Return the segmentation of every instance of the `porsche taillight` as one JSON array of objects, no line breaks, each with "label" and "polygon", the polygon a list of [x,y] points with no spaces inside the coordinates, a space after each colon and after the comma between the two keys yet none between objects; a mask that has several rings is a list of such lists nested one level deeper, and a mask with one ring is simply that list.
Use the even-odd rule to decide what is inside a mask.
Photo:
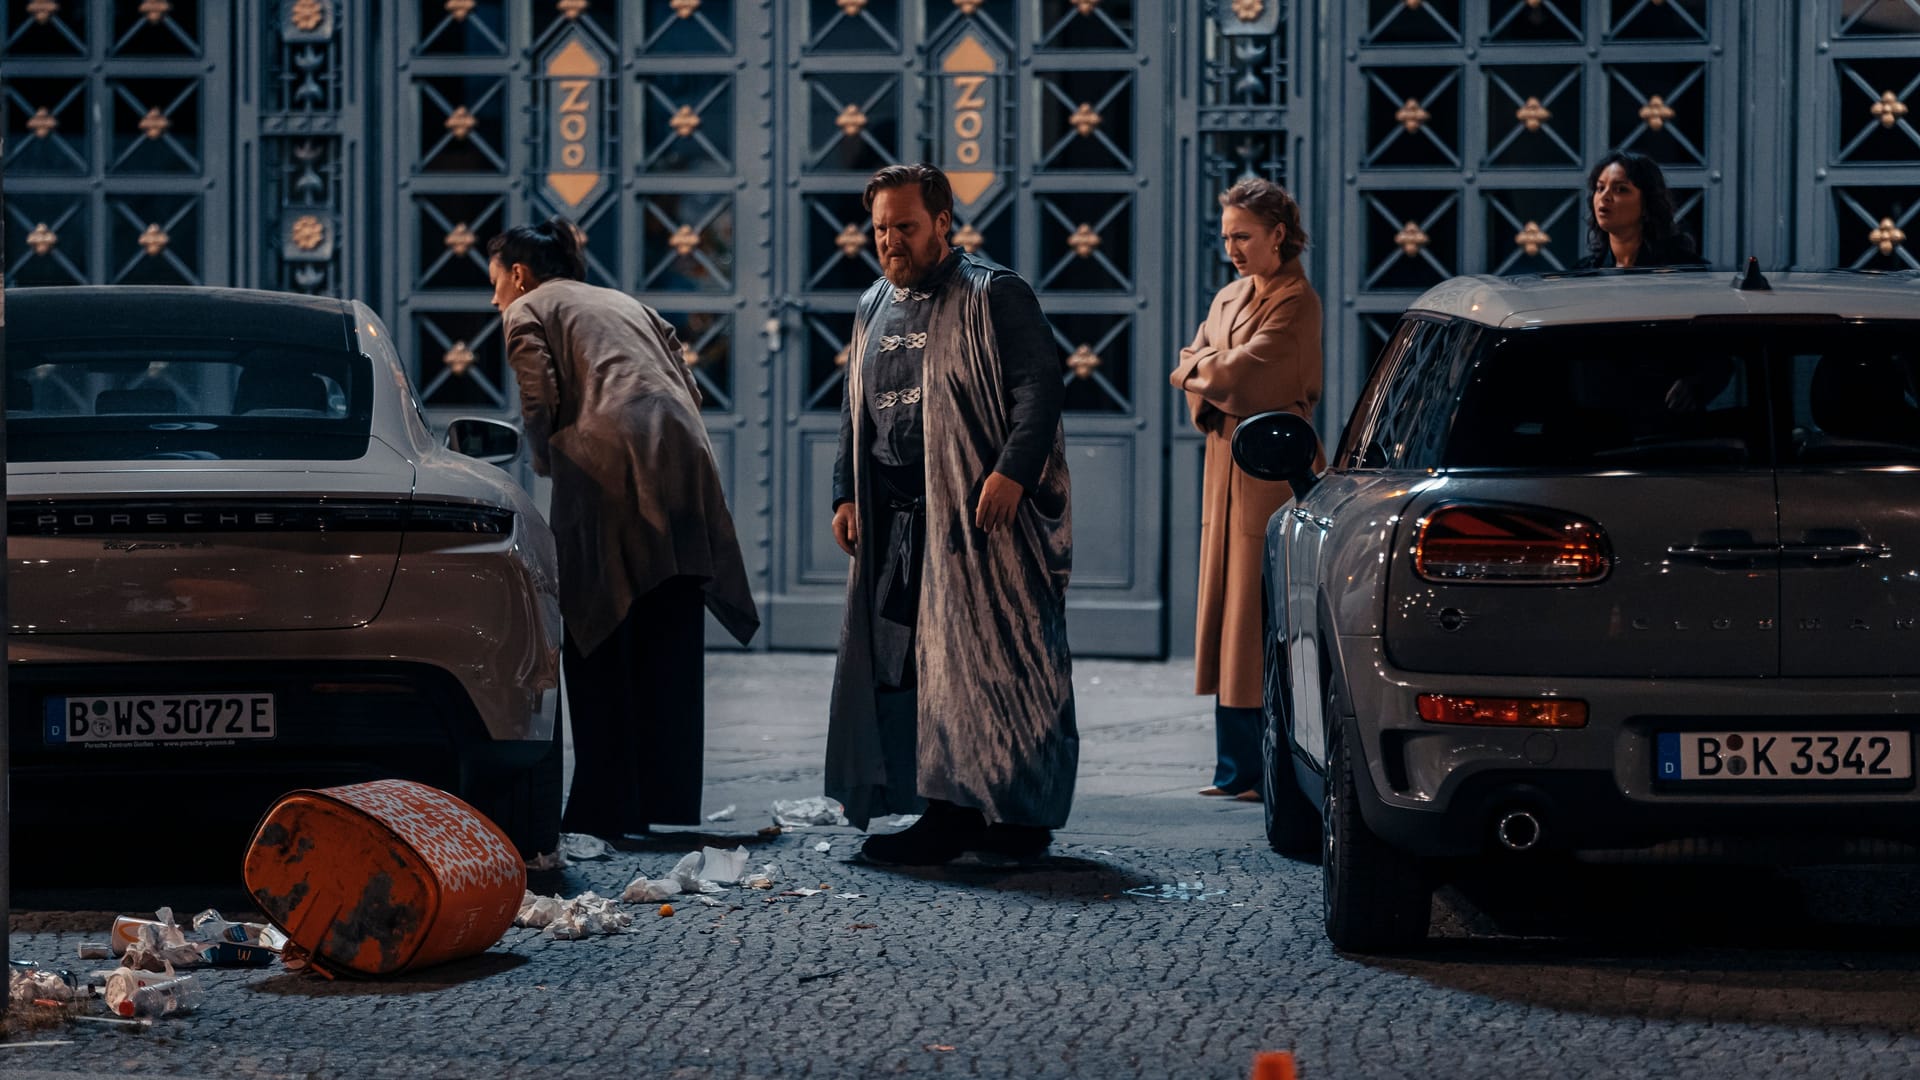
[{"label": "porsche taillight", "polygon": [[1475,505],[1458,505],[1436,508],[1418,522],[1413,548],[1414,568],[1421,578],[1436,582],[1579,584],[1599,581],[1608,574],[1613,556],[1606,534],[1598,524],[1562,512],[1542,508]]}]

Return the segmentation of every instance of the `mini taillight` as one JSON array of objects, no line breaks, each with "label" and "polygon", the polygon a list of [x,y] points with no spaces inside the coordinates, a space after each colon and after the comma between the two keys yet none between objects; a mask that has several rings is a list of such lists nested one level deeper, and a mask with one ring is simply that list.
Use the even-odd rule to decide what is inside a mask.
[{"label": "mini taillight", "polygon": [[1557,511],[1538,508],[1461,505],[1438,508],[1419,521],[1413,551],[1415,572],[1428,581],[1563,584],[1591,583],[1606,577],[1611,565],[1610,543],[1600,525]]},{"label": "mini taillight", "polygon": [[1555,698],[1538,699],[1479,697],[1420,693],[1417,698],[1417,709],[1421,720],[1434,723],[1526,727],[1584,727],[1588,719],[1585,701]]}]

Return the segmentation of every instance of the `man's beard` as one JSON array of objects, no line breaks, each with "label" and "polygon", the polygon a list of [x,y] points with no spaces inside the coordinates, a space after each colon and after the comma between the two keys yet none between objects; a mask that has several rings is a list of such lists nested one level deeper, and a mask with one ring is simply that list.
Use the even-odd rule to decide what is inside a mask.
[{"label": "man's beard", "polygon": [[891,284],[898,288],[912,288],[920,284],[944,256],[944,245],[936,244],[925,250],[909,250],[908,257],[903,263],[890,258],[883,260],[883,274]]}]

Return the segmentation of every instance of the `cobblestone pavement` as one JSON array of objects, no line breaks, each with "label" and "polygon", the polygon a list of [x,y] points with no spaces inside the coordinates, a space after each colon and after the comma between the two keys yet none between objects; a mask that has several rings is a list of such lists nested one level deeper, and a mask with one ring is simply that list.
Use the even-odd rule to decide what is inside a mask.
[{"label": "cobblestone pavement", "polygon": [[[1257,1049],[1293,1050],[1303,1077],[1907,1076],[1920,1068],[1920,871],[1875,869],[1768,873],[1619,871],[1488,875],[1441,896],[1440,940],[1419,956],[1385,961],[1339,956],[1318,930],[1318,871],[1269,854],[1259,836],[1258,807],[1196,798],[1211,755],[1210,717],[1186,689],[1186,665],[1078,664],[1084,759],[1074,821],[1045,865],[1019,871],[964,866],[909,874],[848,862],[859,841],[851,828],[815,828],[759,839],[771,800],[817,794],[830,657],[718,655],[710,660],[708,809],[737,805],[736,821],[660,837],[651,848],[534,877],[539,891],[617,893],[640,871],[656,877],[699,843],[748,843],[754,864],[776,863],[781,888],[832,886],[811,898],[731,889],[722,908],[682,904],[671,918],[642,907],[630,934],[565,943],[517,929],[485,956],[394,982],[322,982],[280,973],[210,971],[206,1008],[138,1035],[93,1028],[56,1034],[72,1045],[0,1050],[0,1075],[11,1077],[536,1077],[587,1074],[677,1077],[1245,1077]],[[102,934],[110,914],[28,896],[14,919],[14,955],[55,961]],[[132,912],[169,902],[185,913],[233,897],[231,885],[194,892],[121,890],[105,905]]]}]

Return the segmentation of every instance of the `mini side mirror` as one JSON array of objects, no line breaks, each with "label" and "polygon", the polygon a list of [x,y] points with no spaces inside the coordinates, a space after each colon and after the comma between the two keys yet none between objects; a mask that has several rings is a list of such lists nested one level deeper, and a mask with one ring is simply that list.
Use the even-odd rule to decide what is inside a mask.
[{"label": "mini side mirror", "polygon": [[475,417],[463,417],[452,420],[446,431],[445,444],[448,448],[464,455],[489,463],[505,466],[518,459],[520,448],[520,432],[516,426],[495,419]]},{"label": "mini side mirror", "polygon": [[1240,468],[1257,479],[1288,482],[1296,498],[1304,495],[1318,480],[1312,468],[1319,449],[1312,423],[1288,411],[1272,411],[1248,417],[1240,423],[1232,439],[1232,455]]}]

